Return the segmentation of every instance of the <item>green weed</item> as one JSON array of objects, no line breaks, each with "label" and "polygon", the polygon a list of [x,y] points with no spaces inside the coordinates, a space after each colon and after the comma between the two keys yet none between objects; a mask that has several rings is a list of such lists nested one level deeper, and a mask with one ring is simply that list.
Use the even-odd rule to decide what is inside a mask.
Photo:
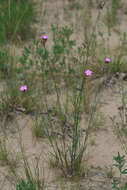
[{"label": "green weed", "polygon": [[32,183],[28,182],[24,180],[21,180],[16,186],[16,190],[36,190],[37,189],[36,186]]},{"label": "green weed", "polygon": [[0,1],[0,21],[1,25],[0,36],[0,43],[7,43],[8,41],[25,40],[31,37],[32,31],[31,25],[35,20],[35,11],[34,4],[32,1],[26,0],[20,1],[22,0],[6,0],[4,1]]},{"label": "green weed", "polygon": [[126,175],[127,173],[127,169],[124,169],[125,163],[125,156],[121,156],[119,152],[118,151],[118,155],[113,158],[115,162],[114,166],[118,169],[119,173],[119,178],[117,179],[114,178],[112,184],[112,188],[118,190],[122,190],[122,189],[126,190],[127,188],[127,183],[125,182],[124,184],[122,180],[123,175]]}]

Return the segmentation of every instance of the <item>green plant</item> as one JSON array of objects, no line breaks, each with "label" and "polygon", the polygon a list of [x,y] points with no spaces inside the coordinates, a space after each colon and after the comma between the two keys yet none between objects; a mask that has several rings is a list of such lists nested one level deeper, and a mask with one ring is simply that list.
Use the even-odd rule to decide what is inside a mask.
[{"label": "green plant", "polygon": [[123,185],[122,179],[123,175],[126,175],[127,173],[127,169],[124,169],[125,163],[125,156],[121,156],[119,152],[118,151],[118,155],[113,158],[115,162],[114,166],[118,169],[119,173],[119,179],[113,179],[112,186],[113,189],[120,190],[127,190],[127,184],[126,181]]},{"label": "green plant", "polygon": [[123,73],[127,72],[127,69],[126,62],[122,57],[121,55],[117,56],[109,65],[108,72],[113,73],[114,73],[121,72],[119,73],[125,72]]},{"label": "green plant", "polygon": [[33,1],[25,0],[7,0],[3,1],[1,0],[0,3],[0,21],[1,25],[0,36],[0,43],[6,42],[11,40],[15,41],[21,39],[19,40],[24,40],[28,39],[31,35],[32,32],[31,25],[35,20],[35,12],[34,3]]},{"label": "green plant", "polygon": [[33,135],[37,138],[43,138],[47,136],[47,132],[46,128],[49,127],[47,122],[46,121],[46,117],[39,117],[35,119],[35,122],[32,129],[33,133]]},{"label": "green plant", "polygon": [[24,180],[21,180],[16,186],[16,190],[36,190],[36,186],[34,184]]},{"label": "green plant", "polygon": [[[50,103],[49,98],[45,95],[47,94],[45,90],[47,87],[46,82],[49,76],[52,80],[54,85],[54,90],[56,97],[55,106],[56,104],[56,111],[53,120],[51,114],[47,113],[48,118],[48,122],[51,130],[54,130],[56,122],[54,120],[58,122],[58,129],[56,127],[57,133],[61,134],[61,141],[57,138],[52,138],[49,132],[49,128],[47,126],[47,136],[49,140],[52,150],[51,155],[54,160],[49,162],[54,167],[57,162],[57,167],[59,167],[65,177],[70,176],[68,177],[73,177],[77,175],[81,176],[83,172],[82,162],[84,153],[87,145],[87,141],[92,124],[92,122],[96,108],[97,102],[97,95],[100,89],[99,86],[95,97],[94,105],[90,106],[89,113],[87,131],[85,138],[85,140],[81,140],[83,139],[80,132],[80,124],[82,116],[87,109],[89,103],[86,98],[85,109],[84,106],[84,101],[86,97],[86,89],[88,92],[89,88],[88,84],[91,81],[88,79],[89,75],[85,77],[83,74],[84,67],[89,64],[88,57],[90,52],[83,51],[83,47],[81,52],[78,48],[78,52],[80,57],[81,55],[84,59],[79,61],[79,65],[77,64],[73,66],[74,63],[72,57],[73,57],[72,50],[75,44],[71,38],[72,30],[67,27],[58,28],[55,26],[52,27],[53,33],[53,51],[50,55],[47,50],[41,49],[37,52],[42,52],[41,55],[43,65],[41,65],[43,76],[42,83],[43,81],[44,100],[47,110]],[[62,77],[65,89],[63,90],[60,85],[61,77]],[[61,94],[65,91],[65,101],[66,102],[62,103],[62,98]],[[48,68],[49,65],[49,72],[44,73],[45,69],[45,63]],[[70,128],[72,134],[68,134],[67,128]],[[77,75],[79,76],[78,80],[73,80],[75,79]],[[90,40],[90,46],[92,43]],[[76,88],[78,83],[78,89]],[[68,135],[70,138],[67,137],[67,133]]]}]

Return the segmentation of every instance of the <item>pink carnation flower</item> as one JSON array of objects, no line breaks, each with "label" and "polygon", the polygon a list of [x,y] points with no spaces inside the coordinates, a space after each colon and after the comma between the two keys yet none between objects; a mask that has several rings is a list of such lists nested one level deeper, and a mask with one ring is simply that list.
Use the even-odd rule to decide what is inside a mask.
[{"label": "pink carnation flower", "polygon": [[93,72],[92,71],[88,69],[89,70],[85,70],[84,73],[86,76],[92,76]]},{"label": "pink carnation flower", "polygon": [[110,63],[111,61],[111,59],[109,58],[105,58],[104,61],[106,63]]},{"label": "pink carnation flower", "polygon": [[22,85],[19,90],[23,92],[27,91],[28,89],[27,85]]},{"label": "pink carnation flower", "polygon": [[47,35],[43,35],[39,37],[44,40],[48,40],[48,36]]}]

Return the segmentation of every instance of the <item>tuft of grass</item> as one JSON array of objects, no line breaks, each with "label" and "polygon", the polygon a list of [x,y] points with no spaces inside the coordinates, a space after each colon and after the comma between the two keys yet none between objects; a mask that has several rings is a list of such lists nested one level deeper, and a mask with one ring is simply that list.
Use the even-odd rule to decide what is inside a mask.
[{"label": "tuft of grass", "polygon": [[36,118],[32,129],[33,135],[37,138],[43,138],[47,136],[46,133],[46,127],[48,127],[43,119],[44,118],[37,118],[37,120]]},{"label": "tuft of grass", "polygon": [[0,21],[1,25],[0,36],[0,43],[4,43],[9,41],[24,40],[30,38],[33,30],[32,31],[31,25],[35,20],[35,13],[34,2],[29,0],[3,0],[5,1],[0,1]]},{"label": "tuft of grass", "polygon": [[126,60],[121,57],[123,56],[119,56],[113,60],[109,65],[109,69],[108,67],[109,72],[113,73],[117,73],[118,72],[123,73],[121,72],[126,73],[127,71],[127,67]]},{"label": "tuft of grass", "polygon": [[16,190],[37,190],[36,186],[34,184],[22,179],[16,186]]}]

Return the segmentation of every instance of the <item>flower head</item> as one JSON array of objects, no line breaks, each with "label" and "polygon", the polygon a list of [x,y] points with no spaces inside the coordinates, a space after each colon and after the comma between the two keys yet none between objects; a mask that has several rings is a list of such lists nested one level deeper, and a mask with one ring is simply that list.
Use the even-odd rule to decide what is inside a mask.
[{"label": "flower head", "polygon": [[110,63],[111,61],[111,59],[107,57],[107,58],[104,59],[105,64],[106,63]]},{"label": "flower head", "polygon": [[41,38],[39,39],[46,40],[44,41],[48,40],[48,36],[46,35],[43,35],[39,37]]},{"label": "flower head", "polygon": [[19,90],[23,92],[27,91],[28,89],[27,85],[22,85]]},{"label": "flower head", "polygon": [[84,72],[85,76],[92,76],[93,72],[92,71],[88,69],[89,70],[85,70]]}]

